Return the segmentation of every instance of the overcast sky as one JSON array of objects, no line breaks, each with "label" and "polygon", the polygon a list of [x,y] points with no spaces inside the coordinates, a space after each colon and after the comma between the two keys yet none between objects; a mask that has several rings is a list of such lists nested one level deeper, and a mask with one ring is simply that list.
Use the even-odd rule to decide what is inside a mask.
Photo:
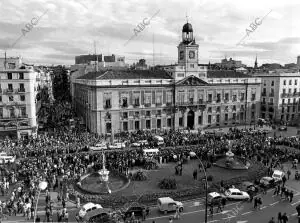
[{"label": "overcast sky", "polygon": [[[155,64],[168,64],[177,62],[177,47],[181,38],[182,26],[187,22],[186,14],[193,27],[196,41],[199,45],[199,63],[218,62],[225,57],[240,60],[245,64],[253,66],[256,53],[259,65],[263,63],[295,63],[297,55],[300,55],[300,0],[292,0],[173,0],[78,0],[1,0],[0,28],[1,32],[0,38],[1,58],[7,49],[7,56],[14,56],[21,55],[25,62],[39,64],[75,64],[75,55],[93,54],[95,41],[97,53],[124,55],[127,63],[131,64],[143,57],[149,65],[153,65],[153,48]],[[134,30],[143,21],[147,24],[144,29],[135,34]],[[250,23],[261,23],[252,31]],[[236,45],[244,38],[243,45]],[[25,25],[29,23],[35,24],[33,26]],[[246,29],[250,30],[247,36]]]}]

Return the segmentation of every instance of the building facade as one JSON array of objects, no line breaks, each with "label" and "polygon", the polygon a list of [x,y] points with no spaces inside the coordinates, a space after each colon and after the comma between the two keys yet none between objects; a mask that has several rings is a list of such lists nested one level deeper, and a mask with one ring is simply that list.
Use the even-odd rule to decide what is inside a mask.
[{"label": "building facade", "polygon": [[36,113],[36,74],[33,68],[27,68],[24,66],[19,66],[17,63],[19,63],[18,58],[16,58],[16,62],[13,66],[13,60],[9,60],[11,65],[5,68],[0,70],[0,132],[1,136],[10,135],[12,136],[17,134],[18,137],[36,134],[37,130]]},{"label": "building facade", "polygon": [[78,115],[83,117],[90,131],[100,134],[106,134],[126,131],[147,130],[192,129],[200,129],[208,127],[234,126],[240,124],[254,124],[259,116],[260,108],[260,91],[261,79],[233,71],[208,71],[206,67],[198,64],[198,47],[193,36],[192,26],[188,23],[183,26],[182,41],[178,47],[178,65],[170,66],[164,66],[164,69],[142,70],[111,70],[95,72],[91,72],[72,81],[74,106]]},{"label": "building facade", "polygon": [[261,118],[267,119],[276,123],[289,124],[291,125],[299,123],[300,101],[300,72],[290,73],[286,73],[282,70],[280,71],[275,71],[268,73],[260,73],[253,75],[262,79],[261,92]]}]

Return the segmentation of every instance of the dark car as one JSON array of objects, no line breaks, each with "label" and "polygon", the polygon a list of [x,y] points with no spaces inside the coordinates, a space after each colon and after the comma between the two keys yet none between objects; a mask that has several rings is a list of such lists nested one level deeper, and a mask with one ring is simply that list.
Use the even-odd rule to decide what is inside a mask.
[{"label": "dark car", "polygon": [[259,191],[259,187],[253,183],[248,181],[244,181],[243,183],[242,181],[241,188],[241,189],[247,192],[251,191],[252,192],[257,193]]},{"label": "dark car", "polygon": [[287,126],[281,126],[277,129],[280,131],[287,131]]},{"label": "dark car", "polygon": [[84,216],[83,222],[86,223],[117,223],[111,217],[112,209],[106,208],[98,208],[100,209],[96,209],[89,212]]},{"label": "dark car", "polygon": [[264,177],[260,179],[260,183],[259,185],[264,188],[272,188],[276,186],[275,180],[271,177]]},{"label": "dark car", "polygon": [[146,206],[143,205],[135,202],[135,203],[128,204],[124,206],[123,211],[124,215],[126,219],[131,217],[132,215],[133,212],[135,214],[133,215],[137,218],[142,218],[143,214],[143,211],[146,211]]}]

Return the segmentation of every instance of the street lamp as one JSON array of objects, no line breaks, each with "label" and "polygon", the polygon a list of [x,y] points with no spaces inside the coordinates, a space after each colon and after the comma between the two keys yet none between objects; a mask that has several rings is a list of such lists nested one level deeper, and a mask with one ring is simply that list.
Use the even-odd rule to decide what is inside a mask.
[{"label": "street lamp", "polygon": [[41,191],[46,189],[48,185],[48,183],[44,181],[41,181],[38,186],[38,187],[39,188],[38,195],[35,208],[34,219],[34,223],[36,222],[36,218],[37,210],[38,202],[40,194]]},{"label": "street lamp", "polygon": [[206,170],[202,162],[199,157],[198,157],[196,153],[195,154],[196,158],[198,159],[200,163],[205,176],[205,223],[207,223],[207,217],[208,201],[208,186],[207,175]]}]

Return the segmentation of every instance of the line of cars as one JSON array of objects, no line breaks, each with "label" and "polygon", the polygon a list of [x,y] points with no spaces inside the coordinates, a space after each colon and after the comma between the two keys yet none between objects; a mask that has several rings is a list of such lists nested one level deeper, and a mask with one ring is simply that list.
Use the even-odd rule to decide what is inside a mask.
[{"label": "line of cars", "polygon": [[[90,202],[82,206],[76,216],[76,221],[84,223],[90,223],[94,222],[101,223],[114,223],[114,216],[115,214],[112,209],[108,208],[104,208],[99,204],[95,204]],[[135,202],[129,203],[123,206],[120,211],[119,216],[120,217],[122,216],[123,220],[129,219],[133,214],[137,218],[142,218],[143,214],[149,212],[149,208],[142,204]],[[184,207],[182,202],[176,201],[169,197],[161,197],[163,198],[158,198],[157,202],[157,206],[159,211],[165,214],[178,210],[182,212]]]},{"label": "line of cars", "polygon": [[266,188],[264,189],[272,188],[281,183],[283,178],[285,175],[284,171],[278,170],[274,170],[272,177],[267,176],[263,177],[258,181],[254,182],[254,183],[247,181],[242,182],[241,185],[242,190],[235,188],[231,188],[227,189],[224,193],[212,192],[208,194],[208,204],[211,205],[217,205],[222,199],[231,200],[242,200],[246,201],[250,200],[250,193],[255,193],[259,192],[260,188]]}]

